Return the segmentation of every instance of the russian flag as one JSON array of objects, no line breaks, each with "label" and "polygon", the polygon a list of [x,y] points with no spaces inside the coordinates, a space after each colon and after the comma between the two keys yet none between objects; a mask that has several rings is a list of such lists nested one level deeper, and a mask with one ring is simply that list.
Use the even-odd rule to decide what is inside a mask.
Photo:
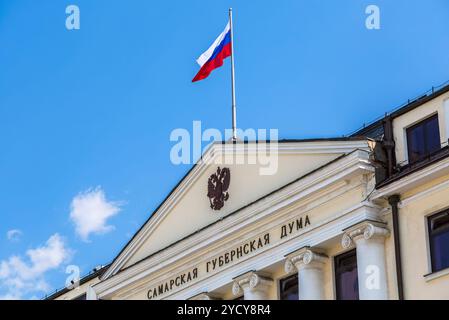
[{"label": "russian flag", "polygon": [[230,24],[229,21],[224,30],[210,47],[210,48],[201,55],[197,60],[197,62],[201,67],[199,71],[192,81],[195,82],[207,78],[212,71],[217,68],[223,65],[223,60],[231,55],[231,33]]}]

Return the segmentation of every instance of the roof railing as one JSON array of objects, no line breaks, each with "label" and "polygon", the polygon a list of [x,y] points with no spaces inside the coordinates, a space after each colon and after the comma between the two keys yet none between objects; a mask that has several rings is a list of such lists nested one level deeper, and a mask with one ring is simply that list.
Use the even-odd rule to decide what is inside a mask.
[{"label": "roof railing", "polygon": [[366,128],[375,123],[397,111],[402,108],[421,100],[426,97],[430,94],[434,94],[435,92],[436,91],[444,87],[449,84],[449,80],[448,80],[443,83],[437,86],[433,86],[428,90],[412,99],[408,99],[407,102],[404,103],[396,107],[388,112],[385,112],[384,116],[380,116],[373,120],[368,122],[369,123],[363,123],[362,127],[360,127],[356,130],[352,131],[351,133],[346,135],[347,136],[351,136],[362,130],[366,129]]}]

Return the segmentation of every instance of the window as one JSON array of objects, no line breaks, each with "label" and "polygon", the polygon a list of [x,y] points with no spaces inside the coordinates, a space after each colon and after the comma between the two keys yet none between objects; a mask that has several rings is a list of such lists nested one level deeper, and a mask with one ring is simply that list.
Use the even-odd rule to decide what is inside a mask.
[{"label": "window", "polygon": [[337,300],[359,300],[358,281],[357,266],[356,249],[351,251],[335,257],[335,269],[336,297]]},{"label": "window", "polygon": [[431,258],[432,272],[436,272],[445,268],[449,268],[449,211],[445,211],[432,216],[428,218],[429,236],[430,250]]},{"label": "window", "polygon": [[280,286],[280,300],[298,300],[298,275],[296,274],[289,277],[280,280],[279,284]]},{"label": "window", "polygon": [[438,114],[426,119],[415,125],[411,127],[406,130],[407,139],[408,155],[409,163],[416,162],[437,151],[441,148],[439,127],[438,120]]},{"label": "window", "polygon": [[85,294],[83,294],[73,299],[74,300],[86,300],[87,299],[87,295]]}]

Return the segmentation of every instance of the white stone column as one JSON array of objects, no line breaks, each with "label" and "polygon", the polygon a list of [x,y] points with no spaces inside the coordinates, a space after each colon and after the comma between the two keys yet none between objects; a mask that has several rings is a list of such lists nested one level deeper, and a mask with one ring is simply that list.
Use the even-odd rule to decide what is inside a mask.
[{"label": "white stone column", "polygon": [[244,300],[269,300],[269,290],[273,283],[273,280],[270,278],[257,272],[251,271],[240,276],[234,279],[232,290],[233,294],[236,296],[242,293],[244,294]]},{"label": "white stone column", "polygon": [[303,248],[288,255],[285,264],[285,271],[290,274],[294,271],[298,271],[298,294],[299,300],[325,300],[324,285],[324,278],[323,269],[328,257],[325,255],[313,249],[307,248]]},{"label": "white stone column", "polygon": [[386,266],[385,253],[385,238],[389,235],[389,231],[384,223],[369,221],[365,221],[345,230],[342,240],[342,246],[347,249],[354,245],[356,246],[359,291],[359,298],[362,300],[388,300],[388,292]]}]

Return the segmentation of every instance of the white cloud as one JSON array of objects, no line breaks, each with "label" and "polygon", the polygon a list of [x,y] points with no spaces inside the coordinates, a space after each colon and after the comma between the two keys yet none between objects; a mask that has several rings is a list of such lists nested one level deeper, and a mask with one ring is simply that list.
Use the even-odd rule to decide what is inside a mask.
[{"label": "white cloud", "polygon": [[7,230],[6,236],[7,234],[7,238],[9,241],[16,242],[20,240],[20,238],[22,235],[23,234],[21,230],[17,229],[13,229],[8,231]]},{"label": "white cloud", "polygon": [[72,201],[71,208],[70,217],[75,224],[76,232],[81,238],[84,241],[89,241],[89,234],[104,234],[114,229],[113,225],[107,225],[107,220],[118,213],[120,210],[120,204],[115,202],[108,202],[106,199],[105,194],[101,187],[97,187],[96,189],[90,189],[77,195]]},{"label": "white cloud", "polygon": [[45,278],[45,273],[49,271],[57,268],[70,259],[71,252],[66,246],[64,241],[60,235],[56,233],[49,238],[44,245],[36,248],[27,250],[26,254],[27,258],[16,255],[12,256],[5,260],[0,261],[0,289],[6,290],[6,294],[0,295],[0,299],[22,299],[25,295],[33,293],[41,294],[46,293],[51,289]]},{"label": "white cloud", "polygon": [[0,300],[19,300],[22,298],[19,296],[15,296],[17,295],[6,293],[8,294],[2,295],[0,295]]}]

